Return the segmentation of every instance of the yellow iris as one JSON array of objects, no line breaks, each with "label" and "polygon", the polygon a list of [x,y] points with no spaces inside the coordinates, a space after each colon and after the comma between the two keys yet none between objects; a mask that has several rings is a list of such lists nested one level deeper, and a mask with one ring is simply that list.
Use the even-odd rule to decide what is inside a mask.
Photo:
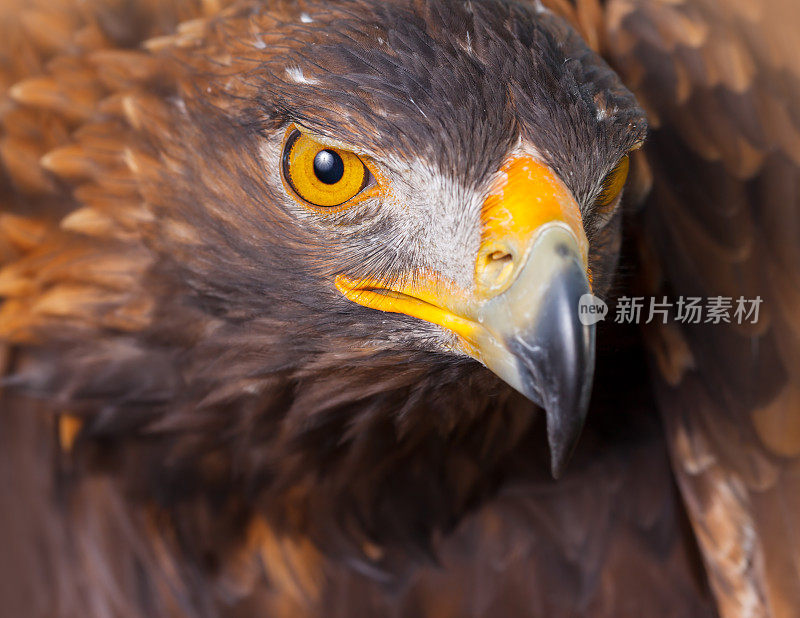
[{"label": "yellow iris", "polygon": [[602,190],[596,201],[596,205],[601,211],[606,208],[612,205],[624,187],[627,177],[629,169],[629,155],[624,155],[617,164],[606,176],[603,181]]},{"label": "yellow iris", "polygon": [[320,207],[329,207],[340,206],[361,192],[367,184],[369,173],[365,165],[357,155],[348,151],[324,145],[295,129],[289,133],[284,149],[283,162],[283,171],[286,182],[298,197],[309,204]]}]

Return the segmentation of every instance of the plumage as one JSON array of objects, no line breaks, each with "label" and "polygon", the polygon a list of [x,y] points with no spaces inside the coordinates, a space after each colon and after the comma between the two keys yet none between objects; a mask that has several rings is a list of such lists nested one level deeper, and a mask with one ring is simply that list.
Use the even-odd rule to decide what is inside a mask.
[{"label": "plumage", "polygon": [[[567,2],[310,0],[21,2],[0,3],[0,377],[0,537],[0,614],[11,616],[793,616],[800,604],[797,459],[800,454],[800,330],[793,319],[800,304],[800,87],[796,12],[789,1],[623,0]],[[549,477],[549,416],[459,349],[455,333],[404,313],[378,311],[346,299],[334,282],[341,273],[397,286],[408,273],[436,273],[463,290],[473,286],[475,257],[486,240],[483,201],[510,152],[534,152],[572,196],[586,233],[592,290],[610,301],[625,295],[763,297],[758,324],[600,324],[593,395],[586,428],[563,479]],[[364,157],[391,189],[354,207],[319,213],[294,199],[283,175],[283,141],[293,126]],[[629,151],[632,169],[621,206],[606,213],[595,206],[606,176]]]}]

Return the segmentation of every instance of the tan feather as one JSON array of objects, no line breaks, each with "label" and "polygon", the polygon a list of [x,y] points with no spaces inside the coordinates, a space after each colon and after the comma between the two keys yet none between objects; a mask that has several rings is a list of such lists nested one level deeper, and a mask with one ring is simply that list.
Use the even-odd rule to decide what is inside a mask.
[{"label": "tan feather", "polygon": [[72,144],[49,151],[39,162],[43,168],[66,180],[74,181],[91,179],[98,171],[97,162],[86,152],[83,146],[76,144]]},{"label": "tan feather", "polygon": [[67,13],[58,13],[54,11],[40,10],[25,10],[20,16],[20,21],[26,33],[40,50],[50,54],[66,51],[69,47],[78,22],[74,15]]},{"label": "tan feather", "polygon": [[0,140],[0,156],[14,183],[20,191],[37,195],[54,193],[56,188],[53,182],[44,172],[39,164],[42,153],[40,143],[23,138],[7,136]]},{"label": "tan feather", "polygon": [[0,238],[11,244],[21,252],[26,252],[35,248],[41,244],[45,237],[49,229],[48,225],[41,221],[29,218],[21,217],[6,213],[0,213]]},{"label": "tan feather", "polygon": [[107,49],[92,53],[88,58],[89,62],[97,68],[99,78],[110,88],[120,90],[130,88],[139,83],[152,79],[159,74],[161,66],[158,60],[149,54],[137,51]]},{"label": "tan feather", "polygon": [[116,221],[110,216],[90,207],[83,207],[72,212],[61,221],[60,226],[64,230],[90,236],[109,237],[115,236],[118,233]]},{"label": "tan feather", "polygon": [[0,270],[0,297],[8,298],[23,297],[28,297],[36,293],[38,286],[29,276],[13,266],[9,266]]}]

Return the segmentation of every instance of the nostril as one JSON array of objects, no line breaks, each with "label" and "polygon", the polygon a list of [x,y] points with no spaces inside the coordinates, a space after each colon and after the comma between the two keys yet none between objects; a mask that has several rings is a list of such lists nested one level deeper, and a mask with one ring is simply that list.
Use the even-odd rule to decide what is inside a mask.
[{"label": "nostril", "polygon": [[514,260],[511,254],[507,252],[499,250],[496,250],[489,255],[489,259],[496,263],[505,263]]},{"label": "nostril", "polygon": [[515,260],[512,252],[503,247],[493,247],[487,249],[482,252],[477,264],[476,275],[478,285],[483,288],[485,292],[494,293],[498,293],[509,282],[514,270],[514,264]]}]

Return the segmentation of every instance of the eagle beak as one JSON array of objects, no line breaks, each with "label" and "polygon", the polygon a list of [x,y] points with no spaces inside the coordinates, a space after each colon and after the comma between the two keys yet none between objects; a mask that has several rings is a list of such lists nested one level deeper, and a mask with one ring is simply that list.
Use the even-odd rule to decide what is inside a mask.
[{"label": "eagle beak", "polygon": [[579,319],[579,298],[591,291],[575,236],[560,224],[548,224],[539,232],[516,279],[505,291],[485,302],[479,310],[477,317],[481,327],[473,335],[475,350],[472,355],[506,382],[545,410],[552,472],[556,479],[561,475],[581,433],[589,403],[594,367],[595,336],[594,325],[583,325]]},{"label": "eagle beak", "polygon": [[580,435],[588,407],[594,370],[595,326],[582,324],[579,318],[579,299],[592,291],[587,273],[588,247],[577,202],[563,183],[550,169],[530,156],[516,155],[504,162],[482,208],[482,238],[475,265],[475,287],[466,293],[434,276],[417,274],[412,280],[389,285],[378,280],[352,279],[340,274],[335,284],[346,297],[367,307],[410,315],[442,326],[458,335],[458,344],[464,351],[545,410],[552,472],[556,479],[562,473]]}]

